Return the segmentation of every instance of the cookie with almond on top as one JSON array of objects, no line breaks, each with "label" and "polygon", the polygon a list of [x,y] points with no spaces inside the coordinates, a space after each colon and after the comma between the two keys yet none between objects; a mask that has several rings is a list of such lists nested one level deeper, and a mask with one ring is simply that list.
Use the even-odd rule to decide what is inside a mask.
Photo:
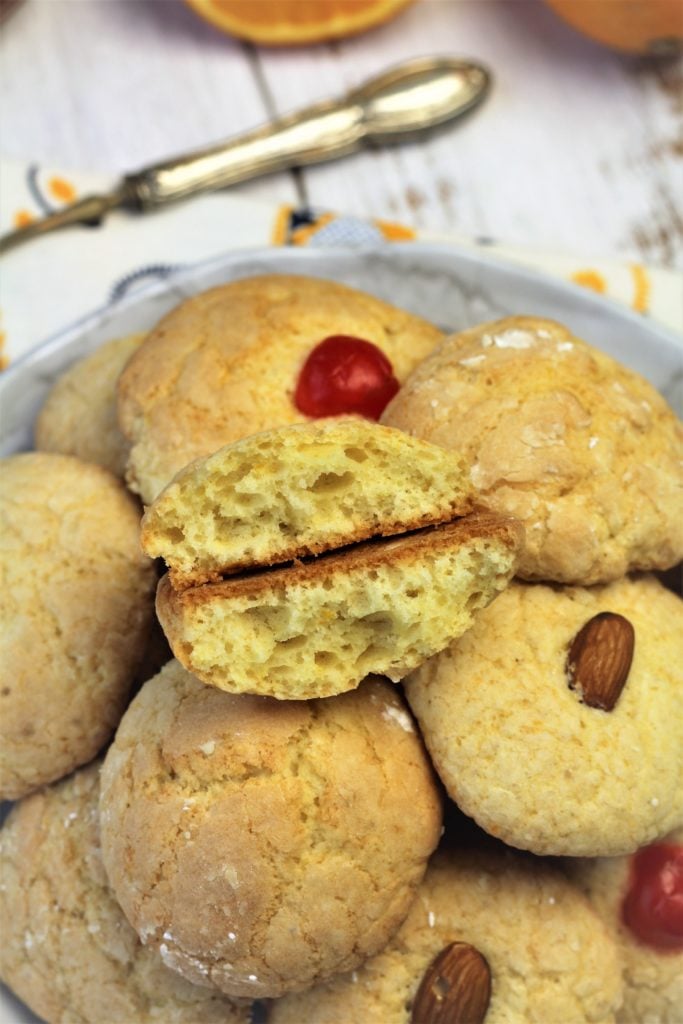
[{"label": "cookie with almond on top", "polygon": [[386,948],[361,967],[301,993],[288,995],[268,1005],[268,1024],[416,1024],[527,1024],[532,1021],[560,1024],[611,1024],[622,998],[620,968],[615,941],[581,892],[557,869],[540,860],[502,849],[442,850],[433,858],[406,920]]},{"label": "cookie with almond on top", "polygon": [[628,854],[683,825],[683,602],[651,576],[627,578],[597,588],[563,587],[514,582],[480,613],[471,629],[440,654],[426,662],[405,680],[406,694],[438,772],[452,799],[487,832],[510,845],[538,854],[589,857]]}]

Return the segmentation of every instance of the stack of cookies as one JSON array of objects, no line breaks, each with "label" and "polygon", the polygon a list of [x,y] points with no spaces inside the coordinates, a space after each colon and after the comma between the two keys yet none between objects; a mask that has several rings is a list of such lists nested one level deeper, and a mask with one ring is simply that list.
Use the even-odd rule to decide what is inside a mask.
[{"label": "stack of cookies", "polygon": [[5,460],[0,504],[6,628],[2,644],[0,794],[15,801],[0,835],[1,976],[20,998],[49,1023],[268,1022],[275,1024],[444,1024],[679,1021],[683,995],[683,604],[655,575],[683,559],[682,427],[652,386],[553,322],[522,316],[445,337],[432,324],[333,282],[273,275],[238,281],[187,300],[146,335],[115,341],[68,371],[53,389],[36,423],[36,451]]}]

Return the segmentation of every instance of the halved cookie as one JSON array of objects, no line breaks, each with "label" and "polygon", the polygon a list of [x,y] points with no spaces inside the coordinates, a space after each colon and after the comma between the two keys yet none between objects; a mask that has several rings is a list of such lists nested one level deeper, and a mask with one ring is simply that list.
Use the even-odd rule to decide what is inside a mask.
[{"label": "halved cookie", "polygon": [[414,438],[394,428],[383,427],[360,418],[339,418],[280,428],[248,437],[184,468],[147,511],[142,524],[142,547],[151,557],[163,557],[170,568],[171,583],[175,589],[216,580],[239,569],[282,563],[378,536],[394,535],[445,521],[472,511],[474,500],[467,467],[460,455]]},{"label": "halved cookie", "polygon": [[201,681],[233,693],[248,692],[288,699],[328,696],[355,688],[367,673],[382,673],[397,681],[470,627],[475,610],[486,606],[513,576],[523,531],[515,519],[487,513],[475,513],[452,522],[416,531],[398,538],[368,541],[305,563],[243,575],[176,592],[167,575],[161,580],[157,594],[157,613],[176,658]]}]

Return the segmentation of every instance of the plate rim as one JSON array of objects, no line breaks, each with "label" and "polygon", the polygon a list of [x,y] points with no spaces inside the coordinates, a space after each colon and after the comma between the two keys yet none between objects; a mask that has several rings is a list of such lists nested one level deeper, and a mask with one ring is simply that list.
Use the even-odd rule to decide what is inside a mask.
[{"label": "plate rim", "polygon": [[[683,336],[612,298],[599,294],[568,280],[486,252],[474,251],[449,242],[412,241],[405,243],[383,243],[358,246],[315,247],[315,256],[324,262],[380,255],[384,257],[411,255],[419,261],[420,256],[448,256],[474,267],[492,268],[549,290],[563,294],[596,313],[602,312],[622,320],[656,338],[659,343],[683,356]],[[223,267],[227,269],[244,262],[291,260],[294,265],[311,259],[312,247],[268,246],[227,250],[217,255],[181,266],[163,279],[149,282],[114,303],[106,303],[88,311],[76,320],[59,329],[18,357],[0,375],[0,396],[37,361],[49,355],[90,328],[102,325],[108,318],[182,286],[182,282]]]}]

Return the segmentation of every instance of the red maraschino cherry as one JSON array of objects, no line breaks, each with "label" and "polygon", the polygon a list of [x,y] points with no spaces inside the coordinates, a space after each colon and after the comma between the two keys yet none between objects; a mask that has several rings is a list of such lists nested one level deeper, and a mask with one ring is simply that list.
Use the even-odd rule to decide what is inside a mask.
[{"label": "red maraschino cherry", "polygon": [[324,339],[312,350],[301,369],[295,393],[295,403],[299,411],[313,418],[355,413],[377,421],[390,400],[399,389],[399,382],[394,376],[391,364],[382,351],[371,342],[350,336],[336,335]]},{"label": "red maraschino cherry", "polygon": [[659,843],[640,849],[632,858],[629,888],[623,902],[622,915],[624,923],[638,941],[661,951],[683,950],[683,845],[671,843]]}]

